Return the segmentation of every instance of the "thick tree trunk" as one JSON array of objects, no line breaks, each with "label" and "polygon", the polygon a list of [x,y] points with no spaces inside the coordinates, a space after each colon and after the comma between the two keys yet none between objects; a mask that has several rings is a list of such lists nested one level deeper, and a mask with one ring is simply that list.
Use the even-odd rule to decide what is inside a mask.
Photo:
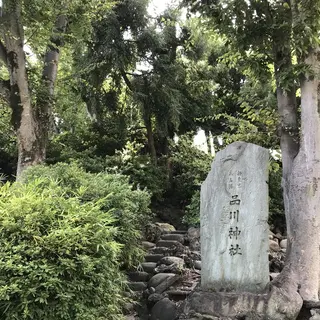
[{"label": "thick tree trunk", "polygon": [[26,69],[26,60],[23,48],[24,42],[24,34],[21,19],[21,8],[19,2],[8,4],[5,8],[6,20],[2,32],[5,44],[7,55],[7,65],[10,76],[10,104],[12,109],[14,126],[17,132],[18,148],[18,156],[17,177],[19,177],[22,171],[29,166],[40,163],[44,160],[45,155],[41,149],[39,141],[40,141],[39,126],[31,101],[31,97],[28,85],[28,79]]},{"label": "thick tree trunk", "polygon": [[289,204],[288,213],[289,217],[287,226],[291,245],[288,261],[289,268],[293,270],[300,287],[299,292],[304,301],[318,301],[319,285],[320,259],[319,242],[320,232],[320,150],[320,107],[319,94],[320,84],[318,72],[318,67],[320,63],[320,50],[316,49],[311,51],[305,61],[310,67],[315,74],[309,76],[301,81],[301,143],[299,152],[293,163],[293,168],[288,182],[289,192],[288,190]]},{"label": "thick tree trunk", "polygon": [[6,62],[10,76],[10,103],[12,110],[12,118],[15,129],[17,133],[18,149],[17,179],[25,169],[30,166],[41,163],[45,160],[51,112],[51,108],[53,100],[54,86],[57,74],[57,66],[59,58],[59,48],[62,44],[62,39],[61,34],[65,33],[67,22],[66,16],[60,15],[57,19],[45,57],[42,79],[43,83],[42,90],[37,98],[38,108],[36,109],[32,104],[31,94],[29,89],[29,85],[26,68],[26,59],[24,49],[24,33],[22,24],[21,5],[19,1],[13,2],[5,1],[4,8],[4,22],[2,32],[5,46],[1,44],[0,51],[0,58]]}]

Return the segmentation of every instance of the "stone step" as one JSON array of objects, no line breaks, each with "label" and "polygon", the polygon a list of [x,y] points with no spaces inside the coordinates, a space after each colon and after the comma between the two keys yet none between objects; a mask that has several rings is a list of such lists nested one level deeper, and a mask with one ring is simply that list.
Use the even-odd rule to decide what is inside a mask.
[{"label": "stone step", "polygon": [[152,249],[152,253],[155,254],[163,254],[163,255],[167,253],[169,250],[169,248],[165,247],[154,247],[156,248]]},{"label": "stone step", "polygon": [[174,290],[170,290],[166,291],[166,293],[168,296],[170,300],[177,301],[185,300],[187,297],[192,291],[188,290],[181,290],[178,289]]},{"label": "stone step", "polygon": [[149,273],[145,272],[141,272],[137,271],[138,272],[129,272],[128,275],[129,280],[135,282],[146,282],[148,281],[150,277]]},{"label": "stone step", "polygon": [[156,269],[157,263],[153,262],[152,262],[143,262],[141,265],[144,271],[150,274],[153,274],[154,272],[155,267]]},{"label": "stone step", "polygon": [[146,251],[147,250],[154,248],[156,246],[155,243],[150,242],[146,241],[142,241],[142,245]]},{"label": "stone step", "polygon": [[130,289],[133,291],[140,291],[140,292],[145,290],[146,288],[147,290],[147,283],[145,282],[129,282],[128,284]]},{"label": "stone step", "polygon": [[186,230],[174,230],[176,231],[171,231],[170,234],[183,234],[181,235],[187,234],[188,231]]},{"label": "stone step", "polygon": [[168,280],[176,276],[174,275],[176,274],[168,273],[158,273],[151,278],[148,283],[148,287],[151,288],[151,287],[155,288],[163,282]]},{"label": "stone step", "polygon": [[180,243],[179,241],[173,240],[159,240],[157,243],[157,247],[163,247],[170,248],[174,246],[178,246]]},{"label": "stone step", "polygon": [[161,236],[161,240],[171,240],[180,242],[180,243],[184,244],[185,240],[184,235],[180,234],[165,234]]},{"label": "stone step", "polygon": [[145,256],[145,261],[148,262],[157,262],[161,260],[164,256],[164,254],[149,254]]}]

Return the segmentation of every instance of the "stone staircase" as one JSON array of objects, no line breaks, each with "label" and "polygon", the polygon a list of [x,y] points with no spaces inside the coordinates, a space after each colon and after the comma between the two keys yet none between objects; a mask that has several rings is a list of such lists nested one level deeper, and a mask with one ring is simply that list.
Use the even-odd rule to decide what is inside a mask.
[{"label": "stone staircase", "polygon": [[147,251],[144,262],[135,270],[128,273],[129,282],[129,286],[137,301],[137,303],[129,308],[130,314],[126,316],[128,320],[173,320],[177,318],[179,308],[182,303],[193,290],[198,283],[200,279],[201,259],[198,245],[192,245],[193,240],[191,233],[183,230],[168,231],[164,230],[160,232],[160,237],[154,242],[145,241],[142,243]]}]

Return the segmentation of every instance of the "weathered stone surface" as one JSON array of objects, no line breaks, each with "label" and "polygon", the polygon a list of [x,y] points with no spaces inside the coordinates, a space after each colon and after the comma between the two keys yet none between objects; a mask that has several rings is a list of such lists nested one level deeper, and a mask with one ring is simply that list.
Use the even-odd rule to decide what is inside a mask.
[{"label": "weathered stone surface", "polygon": [[136,291],[142,291],[146,289],[147,287],[147,283],[143,282],[129,282],[129,286],[131,290]]},{"label": "weathered stone surface", "polygon": [[147,225],[145,229],[145,237],[148,241],[155,242],[159,240],[162,234],[167,233],[169,233],[175,230],[174,226],[171,225],[167,223],[155,223],[153,224],[151,223]]},{"label": "weathered stone surface", "polygon": [[175,276],[168,278],[164,281],[159,284],[155,289],[155,293],[159,293],[160,294],[164,292],[166,290],[177,281],[181,278],[180,277],[179,275],[175,275]]},{"label": "weathered stone surface", "polygon": [[189,244],[190,250],[195,251],[200,251],[200,228],[195,228],[193,227],[188,229],[188,234]]},{"label": "weathered stone surface", "polygon": [[278,243],[277,242],[273,240],[269,240],[269,246],[270,250],[276,252],[280,251],[280,247]]},{"label": "weathered stone surface", "polygon": [[145,256],[145,261],[148,262],[157,262],[161,260],[164,256],[163,254],[150,254]]},{"label": "weathered stone surface", "polygon": [[149,273],[145,272],[129,272],[128,275],[129,279],[134,282],[146,282],[148,281],[150,277]]},{"label": "weathered stone surface", "polygon": [[161,236],[161,239],[164,240],[171,240],[178,241],[183,244],[184,244],[184,235],[180,234],[165,234]]},{"label": "weathered stone surface", "polygon": [[201,285],[205,288],[213,288],[217,290],[228,290],[258,292],[263,291],[269,280],[268,259],[269,230],[267,222],[268,218],[268,150],[258,146],[242,142],[235,142],[222,151],[217,153],[210,172],[201,189],[201,242],[202,270]]},{"label": "weathered stone surface", "polygon": [[141,264],[142,267],[145,272],[149,273],[153,273],[155,268],[156,268],[157,264],[158,263],[152,262],[145,262]]},{"label": "weathered stone surface", "polygon": [[194,264],[194,268],[198,270],[201,270],[202,266],[202,262],[200,261],[195,261]]},{"label": "weathered stone surface", "polygon": [[159,284],[175,276],[175,274],[165,273],[160,273],[155,275],[149,280],[148,285],[149,288],[152,287],[156,288]]},{"label": "weathered stone surface", "polygon": [[183,300],[187,298],[187,297],[191,292],[192,291],[182,290],[170,290],[166,291],[166,293],[168,296],[170,300],[177,301]]},{"label": "weathered stone surface", "polygon": [[174,264],[178,267],[183,268],[184,266],[184,260],[181,258],[173,256],[169,256],[167,257],[163,257],[160,261],[161,264],[170,265]]},{"label": "weathered stone surface", "polygon": [[146,241],[142,241],[142,246],[147,250],[151,249],[155,247],[155,243],[150,242]]},{"label": "weathered stone surface", "polygon": [[181,243],[180,242],[173,240],[161,240],[157,242],[157,246],[160,247],[165,247],[169,248],[172,247],[177,246]]},{"label": "weathered stone surface", "polygon": [[151,316],[150,320],[175,320],[177,317],[177,308],[174,302],[170,301],[168,298],[164,298],[155,304],[155,305],[152,309]]},{"label": "weathered stone surface", "polygon": [[286,249],[287,247],[287,239],[283,239],[280,243],[280,247],[283,249]]}]

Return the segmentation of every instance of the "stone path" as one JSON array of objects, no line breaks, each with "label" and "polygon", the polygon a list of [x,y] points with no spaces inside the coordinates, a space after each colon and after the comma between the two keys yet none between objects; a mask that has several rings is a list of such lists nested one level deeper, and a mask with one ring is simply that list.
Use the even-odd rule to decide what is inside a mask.
[{"label": "stone path", "polygon": [[[163,230],[157,235],[153,242],[143,241],[143,245],[147,252],[144,262],[135,270],[128,273],[129,285],[132,294],[138,302],[133,305],[128,305],[127,310],[127,320],[173,320],[177,319],[180,312],[179,309],[183,302],[194,289],[200,281],[201,260],[200,249],[200,238],[199,229],[191,228],[187,231],[177,230],[171,231]],[[283,268],[286,248],[286,242],[281,235],[270,232],[269,239],[269,258],[270,280],[276,277]]]},{"label": "stone path", "polygon": [[144,261],[137,270],[128,273],[129,283],[130,288],[140,300],[133,308],[127,318],[129,320],[137,319],[142,320],[175,320],[178,314],[178,309],[181,304],[193,290],[200,280],[200,267],[201,269],[200,247],[194,248],[199,250],[191,250],[190,245],[190,232],[178,230],[176,231],[163,231],[160,236],[160,239],[155,243],[144,241],[143,245],[148,252]]}]

